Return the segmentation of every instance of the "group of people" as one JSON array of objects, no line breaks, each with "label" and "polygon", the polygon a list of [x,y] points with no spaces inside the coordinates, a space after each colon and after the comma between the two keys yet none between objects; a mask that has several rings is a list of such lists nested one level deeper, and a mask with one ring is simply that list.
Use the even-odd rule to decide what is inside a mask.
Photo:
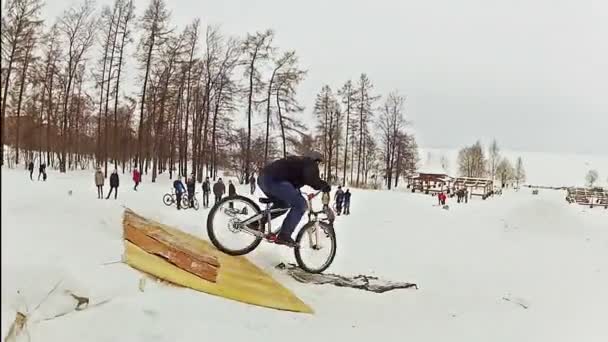
[{"label": "group of people", "polygon": [[[181,210],[181,198],[186,192],[191,207],[194,207],[194,200],[196,184],[195,174],[191,174],[189,178],[187,178],[185,188],[182,182],[182,178],[180,175],[172,184],[176,194],[177,204],[177,209]],[[203,208],[209,208],[209,198],[212,189],[215,197],[215,203],[218,203],[222,198],[226,192],[226,187],[221,177],[211,188],[211,183],[208,176],[202,184],[203,198]],[[234,196],[237,194],[235,185],[229,179],[228,196]]]},{"label": "group of people", "polygon": [[346,191],[343,191],[341,186],[338,186],[338,189],[335,194],[336,212],[339,217],[343,212],[345,216],[350,214],[350,206],[351,194],[349,189],[346,189]]},{"label": "group of people", "polygon": [[[118,193],[119,181],[119,177],[118,172],[115,168],[111,173],[109,181],[110,185],[110,189],[105,199],[109,199],[112,193],[114,193],[114,199],[117,199]],[[105,178],[104,174],[101,170],[101,166],[97,166],[94,178],[97,189],[98,195],[98,199],[104,198],[103,192],[103,188],[105,183]],[[141,173],[136,167],[132,173],[132,178],[134,182],[134,190],[137,191],[137,188],[141,181]]]},{"label": "group of people", "polygon": [[[39,168],[38,181],[40,181],[41,176],[45,182],[47,178],[46,169],[46,163],[42,163],[39,166]],[[30,176],[30,178],[33,182],[34,162],[32,161],[30,161],[28,165],[28,169]]]}]

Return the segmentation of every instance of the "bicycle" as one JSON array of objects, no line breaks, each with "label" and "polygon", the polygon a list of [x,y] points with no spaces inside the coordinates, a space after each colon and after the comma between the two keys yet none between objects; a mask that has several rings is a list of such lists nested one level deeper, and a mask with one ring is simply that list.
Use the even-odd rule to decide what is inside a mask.
[{"label": "bicycle", "polygon": [[[265,209],[261,210],[259,206],[248,197],[238,195],[221,199],[210,211],[207,221],[207,233],[214,246],[224,253],[231,255],[243,255],[249,253],[258,247],[263,239],[270,243],[280,230],[272,231],[272,215],[287,212],[290,208],[273,208],[274,200],[267,198],[259,198],[260,203],[265,204]],[[296,237],[294,251],[295,258],[299,267],[310,273],[321,273],[329,267],[335,258],[337,244],[333,221],[335,217],[330,210],[313,211],[311,200],[319,194],[319,192],[310,195],[306,194],[307,200],[308,222],[301,228]],[[308,253],[315,253],[326,250],[330,253],[323,259],[318,267],[313,266],[310,261],[304,261]],[[227,243],[243,239],[248,236],[254,240],[246,242],[243,248],[231,248]],[[224,226],[230,234],[228,241],[220,242],[219,234]],[[215,222],[216,214],[224,212],[229,218],[227,222]],[[251,208],[253,215],[249,216],[247,208]],[[232,208],[224,205],[232,202]],[[247,216],[240,220],[239,215]],[[267,223],[261,223],[264,217]],[[326,237],[330,241],[322,241]],[[320,218],[323,213],[326,218]],[[310,252],[305,248],[310,247]]]},{"label": "bicycle", "polygon": [[[171,193],[166,193],[163,197],[163,202],[166,206],[170,206],[177,202],[177,196],[174,189],[173,188]],[[188,202],[187,193],[183,193],[185,194],[182,194],[181,203],[181,207],[184,208],[188,208],[189,203]]]},{"label": "bicycle", "polygon": [[193,206],[190,206],[190,202],[186,193],[184,196],[186,200],[186,205],[182,204],[182,207],[187,208],[192,208],[198,211],[200,207],[199,204],[199,203],[196,197],[196,194],[198,194],[198,192],[195,192],[193,198]]}]

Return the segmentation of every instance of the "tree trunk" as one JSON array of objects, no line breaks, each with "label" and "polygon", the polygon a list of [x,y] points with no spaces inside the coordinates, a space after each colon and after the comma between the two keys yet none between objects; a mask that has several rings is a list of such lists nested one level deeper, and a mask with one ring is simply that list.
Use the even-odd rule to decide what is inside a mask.
[{"label": "tree trunk", "polygon": [[[16,128],[16,147],[15,152],[16,150],[15,162],[17,166],[19,164],[20,132],[20,116],[22,103],[23,93],[26,86],[26,80],[27,70],[29,66],[31,49],[34,47],[28,46],[26,49],[26,53],[22,70],[20,82],[20,87],[18,101],[17,109]],[[7,95],[5,93],[5,98]]]},{"label": "tree trunk", "polygon": [[17,43],[16,39],[11,46],[11,53],[9,58],[8,65],[3,87],[2,101],[1,116],[2,116],[0,149],[0,165],[4,165],[4,155],[5,133],[5,116],[7,103],[9,83],[12,71],[15,54]]},{"label": "tree trunk", "polygon": [[280,98],[279,94],[280,90],[279,86],[276,93],[276,100],[277,104],[278,114],[281,130],[282,141],[283,157],[284,159],[286,156],[286,140],[285,131],[282,113],[281,114]]},{"label": "tree trunk", "polygon": [[151,40],[147,55],[146,68],[144,79],[143,89],[142,93],[140,111],[140,119],[138,131],[138,147],[136,161],[136,168],[139,163],[139,168],[141,172],[142,166],[141,160],[142,150],[142,135],[144,112],[144,107],[146,96],[147,85],[148,81],[151,62],[154,43],[155,43],[155,35],[156,33],[152,30],[150,38]]}]

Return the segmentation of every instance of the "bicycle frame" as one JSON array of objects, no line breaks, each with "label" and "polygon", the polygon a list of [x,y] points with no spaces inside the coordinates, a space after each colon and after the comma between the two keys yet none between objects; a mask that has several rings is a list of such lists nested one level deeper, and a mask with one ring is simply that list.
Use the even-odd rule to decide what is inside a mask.
[{"label": "bicycle frame", "polygon": [[[259,213],[239,223],[241,230],[258,237],[265,237],[268,232],[268,234],[273,233],[272,228],[272,213],[282,213],[286,212],[291,208],[271,208],[272,203],[267,203],[266,208]],[[318,233],[319,229],[318,224],[319,220],[318,215],[324,213],[324,210],[318,211],[313,211],[312,208],[311,200],[321,192],[317,192],[311,195],[305,194],[307,198],[309,224],[314,222],[315,226],[316,240],[319,240]],[[263,218],[265,217],[268,228],[261,231],[251,229],[247,227],[247,225]],[[312,236],[309,235],[312,245]],[[312,215],[315,218],[311,218]]]}]

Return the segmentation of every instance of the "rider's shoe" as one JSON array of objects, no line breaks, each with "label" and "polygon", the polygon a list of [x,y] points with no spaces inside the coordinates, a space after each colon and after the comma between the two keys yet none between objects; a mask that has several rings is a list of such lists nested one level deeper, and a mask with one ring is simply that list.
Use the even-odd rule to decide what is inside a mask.
[{"label": "rider's shoe", "polygon": [[276,244],[283,245],[287,246],[291,248],[296,247],[297,243],[290,237],[283,237],[279,235],[277,235],[273,242]]}]

